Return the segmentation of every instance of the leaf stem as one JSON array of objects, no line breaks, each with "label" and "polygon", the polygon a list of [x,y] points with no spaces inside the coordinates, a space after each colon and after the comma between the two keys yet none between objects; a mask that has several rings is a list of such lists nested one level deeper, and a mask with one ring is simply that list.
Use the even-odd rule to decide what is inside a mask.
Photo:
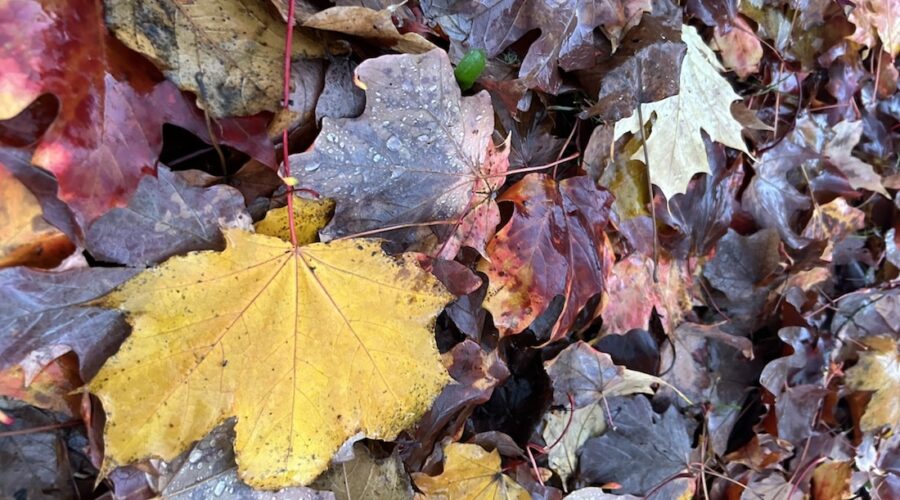
[{"label": "leaf stem", "polygon": [[[289,112],[290,98],[291,62],[293,30],[295,19],[295,1],[289,1],[288,5],[287,28],[284,53],[283,107],[286,112]],[[293,190],[291,187],[287,194],[288,220],[291,244],[294,249],[298,247],[295,224],[295,216],[293,208]],[[289,147],[288,126],[285,126],[282,136],[282,145],[284,172],[284,177],[291,177],[291,173],[289,159]]]},{"label": "leaf stem", "polygon": [[657,229],[657,219],[652,186],[652,180],[650,170],[649,155],[647,149],[647,143],[644,128],[645,124],[642,112],[642,102],[639,100],[637,107],[640,134],[645,165],[647,172],[647,185],[651,212],[652,226],[653,250],[653,261],[654,263],[652,276],[654,283],[658,283],[659,251],[659,243]]},{"label": "leaf stem", "polygon": [[65,428],[77,426],[83,424],[83,420],[79,419],[74,419],[66,421],[47,425],[2,432],[0,432],[0,438],[5,438],[35,433],[45,432]]}]

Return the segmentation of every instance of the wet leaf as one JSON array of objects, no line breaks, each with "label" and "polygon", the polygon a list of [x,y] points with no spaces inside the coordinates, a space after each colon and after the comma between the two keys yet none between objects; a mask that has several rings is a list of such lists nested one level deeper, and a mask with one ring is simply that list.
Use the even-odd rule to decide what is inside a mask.
[{"label": "wet leaf", "polygon": [[553,325],[550,338],[554,340],[564,336],[575,322],[580,312],[592,297],[604,291],[607,282],[612,256],[608,241],[603,233],[613,198],[609,193],[596,187],[588,177],[575,177],[556,183],[548,175],[530,174],[507,190],[498,200],[512,202],[515,208],[514,216],[489,244],[487,250],[490,261],[483,261],[478,269],[488,274],[490,284],[484,307],[493,314],[494,321],[503,336],[521,332],[545,311],[556,296],[562,296],[566,302]]},{"label": "wet leaf", "polygon": [[87,250],[98,260],[140,267],[160,262],[172,256],[198,250],[221,250],[224,246],[221,228],[250,228],[250,216],[245,212],[243,198],[237,190],[227,186],[213,186],[209,188],[192,187],[165,167],[159,167],[157,177],[144,176],[126,208],[114,208],[93,222],[85,234]]},{"label": "wet leaf", "polygon": [[[106,22],[112,32],[129,47],[148,56],[179,88],[196,92],[202,106],[214,117],[255,114],[261,111],[277,111],[282,95],[282,67],[275,62],[283,59],[286,27],[261,3],[248,3],[237,1],[198,0],[187,3],[165,0],[148,2],[121,0],[106,0]],[[315,57],[323,55],[323,47],[306,34],[298,30],[294,33],[292,54]]]},{"label": "wet leaf", "polygon": [[176,500],[201,500],[215,497],[236,498],[251,500],[328,500],[334,498],[330,494],[301,487],[293,487],[271,492],[255,491],[239,479],[233,448],[234,428],[232,421],[220,425],[186,451],[168,463],[162,462],[156,468],[158,473],[153,475],[153,485],[162,498]]},{"label": "wet leaf", "polygon": [[442,474],[433,477],[422,473],[413,473],[413,479],[416,486],[430,498],[451,500],[506,500],[510,499],[525,500],[532,498],[526,491],[508,476],[502,473],[500,455],[496,450],[488,452],[476,444],[450,443],[443,449],[446,459]]},{"label": "wet leaf", "polygon": [[366,106],[365,93],[353,83],[353,72],[356,66],[349,58],[337,58],[329,64],[325,74],[324,88],[316,103],[315,111],[317,123],[325,116],[333,119],[346,118],[354,118],[360,115]]},{"label": "wet leaf", "polygon": [[[453,219],[463,213],[471,200],[476,182],[482,177],[481,168],[485,160],[493,124],[488,95],[485,91],[472,97],[461,97],[445,52],[436,50],[420,55],[383,56],[363,62],[355,71],[360,85],[367,91],[366,110],[356,119],[323,120],[323,128],[309,152],[291,156],[292,171],[300,182],[300,187],[312,188],[324,197],[335,199],[337,206],[333,220],[321,233],[325,241],[341,236],[398,225]],[[411,230],[378,234],[382,237],[401,240],[410,237]]]},{"label": "wet leaf", "polygon": [[[667,197],[686,191],[690,177],[699,172],[709,173],[709,162],[701,131],[706,132],[712,140],[741,151],[748,152],[741,135],[742,126],[731,114],[730,107],[732,102],[740,99],[731,86],[719,73],[722,69],[713,52],[706,46],[693,27],[685,24],[682,28],[682,40],[688,47],[681,69],[679,94],[642,107],[644,119],[649,121],[655,113],[652,131],[647,139],[647,146],[652,180]],[[640,125],[637,111],[629,117],[616,122],[614,139],[626,133],[638,134]],[[631,158],[644,162],[643,151],[639,150]]]},{"label": "wet leaf", "polygon": [[640,393],[653,394],[652,385],[659,382],[658,378],[613,364],[609,355],[596,350],[586,343],[580,341],[564,349],[557,357],[543,364],[553,384],[554,404],[569,407],[570,403],[569,397],[573,397],[576,408],[582,408],[612,397]]},{"label": "wet leaf", "polygon": [[896,432],[900,425],[900,400],[896,392],[900,384],[900,354],[896,337],[872,337],[865,341],[870,350],[860,353],[858,364],[847,370],[847,386],[855,390],[875,391],[860,422],[860,426],[864,432],[886,427]]},{"label": "wet leaf", "polygon": [[[643,495],[671,476],[687,468],[691,454],[691,427],[672,406],[662,415],[654,413],[647,398],[639,396],[628,398],[609,398],[609,417],[613,424],[603,435],[587,441],[581,451],[579,465],[579,476],[592,483],[601,484],[614,482],[620,485],[616,493]],[[608,457],[617,457],[613,461]]]},{"label": "wet leaf", "polygon": [[411,258],[391,258],[382,253],[379,243],[362,239],[311,245],[294,250],[288,243],[269,237],[227,229],[225,252],[201,252],[171,259],[158,268],[147,270],[104,300],[106,304],[129,312],[134,333],[89,385],[107,410],[105,467],[124,464],[152,455],[169,460],[228,416],[237,416],[235,449],[241,478],[253,487],[272,488],[309,483],[325,469],[332,455],[348,437],[360,432],[369,437],[390,440],[424,413],[449,378],[441,365],[430,330],[436,315],[451,298],[437,281],[419,269]]}]

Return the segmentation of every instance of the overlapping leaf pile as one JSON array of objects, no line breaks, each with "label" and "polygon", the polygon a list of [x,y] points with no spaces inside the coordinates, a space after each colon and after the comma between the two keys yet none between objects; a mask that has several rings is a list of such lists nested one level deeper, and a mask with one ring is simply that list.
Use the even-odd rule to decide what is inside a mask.
[{"label": "overlapping leaf pile", "polygon": [[[900,94],[898,1],[671,0],[378,1],[192,0],[0,0],[0,496],[15,498],[312,498],[779,499],[900,498]],[[460,90],[453,68],[466,56],[486,63],[471,89]]]}]

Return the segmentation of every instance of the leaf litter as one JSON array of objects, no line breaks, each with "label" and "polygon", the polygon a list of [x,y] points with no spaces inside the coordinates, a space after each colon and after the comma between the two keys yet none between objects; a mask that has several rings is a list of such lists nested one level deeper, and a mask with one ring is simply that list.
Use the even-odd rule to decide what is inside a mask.
[{"label": "leaf litter", "polygon": [[[6,457],[2,495],[96,498],[636,498],[891,498],[900,496],[898,380],[898,138],[897,3],[893,0],[856,2],[710,1],[497,2],[340,0],[332,7],[301,1],[157,2],[9,0],[0,11],[0,192],[0,456]],[[478,72],[453,70],[478,55]]]}]

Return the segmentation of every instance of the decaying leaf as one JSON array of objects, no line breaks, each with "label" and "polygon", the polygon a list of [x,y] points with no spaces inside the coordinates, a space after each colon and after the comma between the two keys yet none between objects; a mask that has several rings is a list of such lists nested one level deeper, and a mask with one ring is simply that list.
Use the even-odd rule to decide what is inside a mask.
[{"label": "decaying leaf", "polygon": [[900,387],[900,356],[896,338],[878,336],[866,339],[865,342],[870,350],[860,353],[859,363],[847,371],[847,385],[854,390],[875,391],[860,422],[860,426],[864,432],[886,427],[895,432],[900,428],[900,399],[897,392]]},{"label": "decaying leaf", "polygon": [[166,167],[159,167],[157,177],[144,176],[126,207],[112,209],[92,223],[85,234],[87,250],[98,260],[134,266],[143,266],[160,262],[171,256],[197,250],[221,250],[225,244],[220,229],[224,227],[250,229],[250,218],[244,208],[243,198],[238,191],[228,186],[213,186],[209,188],[192,187]]},{"label": "decaying leaf", "polygon": [[0,268],[21,265],[36,267],[53,268],[75,249],[70,239],[42,218],[43,211],[37,199],[24,184],[14,177],[0,160],[0,218],[3,222],[0,226]]},{"label": "decaying leaf", "polygon": [[596,350],[586,343],[580,341],[564,349],[557,357],[545,363],[545,369],[553,384],[554,404],[569,407],[570,403],[569,397],[573,398],[576,408],[582,408],[599,402],[605,398],[640,393],[653,394],[652,385],[661,381],[656,377],[615,365],[609,355]]},{"label": "decaying leaf", "polygon": [[270,489],[313,481],[345,440],[359,432],[368,437],[390,440],[422,415],[449,379],[440,361],[430,329],[437,314],[452,298],[435,279],[420,269],[413,259],[386,257],[377,242],[359,239],[294,248],[280,239],[227,229],[224,252],[201,252],[175,258],[134,278],[104,300],[106,304],[128,312],[134,333],[88,386],[101,399],[106,411],[106,469],[153,455],[169,460],[229,416],[237,416],[235,447],[241,479],[252,486]]},{"label": "decaying leaf", "polygon": [[[732,116],[730,109],[732,102],[740,99],[731,86],[719,73],[722,69],[714,53],[704,43],[694,27],[682,25],[682,40],[687,46],[687,52],[682,63],[679,87],[679,94],[654,103],[643,105],[642,112],[645,120],[651,120],[654,113],[656,117],[646,144],[650,164],[651,178],[667,197],[685,191],[691,176],[699,172],[710,172],[708,158],[701,131],[705,131],[712,140],[733,148],[749,153],[741,136],[742,125]],[[614,135],[617,139],[626,133],[638,134],[641,126],[636,112],[629,117],[616,122]],[[640,149],[631,157],[636,160],[643,161],[643,153]]]},{"label": "decaying leaf", "polygon": [[555,443],[554,447],[549,449],[548,458],[549,466],[559,475],[564,485],[577,468],[578,454],[582,446],[588,439],[603,433],[606,429],[606,423],[601,402],[595,404],[576,409],[554,410],[547,414],[545,426],[542,435],[548,446]]},{"label": "decaying leaf", "polygon": [[337,32],[369,39],[376,44],[383,45],[398,52],[415,54],[424,53],[437,48],[436,46],[417,33],[407,33],[401,34],[394,25],[391,19],[393,12],[403,4],[391,6],[382,10],[375,10],[358,6],[337,6],[326,9],[315,14],[304,21],[304,27]]},{"label": "decaying leaf", "polygon": [[491,312],[502,336],[520,333],[545,311],[556,296],[563,296],[565,303],[552,328],[550,339],[555,340],[565,335],[589,300],[605,289],[611,264],[612,252],[603,230],[608,220],[612,196],[598,187],[587,177],[583,176],[566,179],[558,183],[545,174],[531,174],[506,190],[498,200],[512,202],[516,208],[513,217],[489,243],[487,250],[490,261],[482,261],[479,269],[488,275],[490,284],[484,307]]},{"label": "decaying leaf", "polygon": [[531,498],[527,491],[501,471],[501,460],[498,450],[488,452],[476,444],[450,443],[444,448],[445,462],[442,474],[435,476],[419,473],[412,474],[415,485],[430,498],[444,500],[527,500]]},{"label": "decaying leaf", "polygon": [[[261,111],[277,111],[282,94],[282,67],[277,63],[283,56],[286,30],[284,24],[269,11],[263,2],[200,0],[181,2],[173,0],[154,0],[149,2],[124,0],[106,0],[106,23],[119,39],[131,48],[148,56],[181,88],[197,93],[203,106],[215,117],[256,114]],[[314,57],[323,56],[323,47],[302,31],[294,30],[293,54]]]},{"label": "decaying leaf", "polygon": [[409,477],[404,468],[402,463],[396,455],[392,455],[383,459],[376,459],[364,445],[358,443],[353,446],[354,458],[349,461],[332,464],[331,468],[311,486],[315,488],[332,492],[336,500],[370,499],[375,500],[397,500],[412,497],[412,490]]},{"label": "decaying leaf", "polygon": [[[357,67],[356,74],[359,85],[366,90],[366,110],[358,118],[333,120],[324,117],[322,130],[309,152],[290,156],[292,171],[303,187],[311,188],[325,197],[334,199],[337,204],[334,218],[321,233],[324,240],[396,225],[452,219],[462,214],[470,202],[484,162],[493,126],[493,119],[488,94],[483,92],[471,97],[461,97],[446,53],[439,49],[420,55],[391,55],[367,60]],[[411,230],[380,233],[379,237],[401,240],[410,236]]]}]

